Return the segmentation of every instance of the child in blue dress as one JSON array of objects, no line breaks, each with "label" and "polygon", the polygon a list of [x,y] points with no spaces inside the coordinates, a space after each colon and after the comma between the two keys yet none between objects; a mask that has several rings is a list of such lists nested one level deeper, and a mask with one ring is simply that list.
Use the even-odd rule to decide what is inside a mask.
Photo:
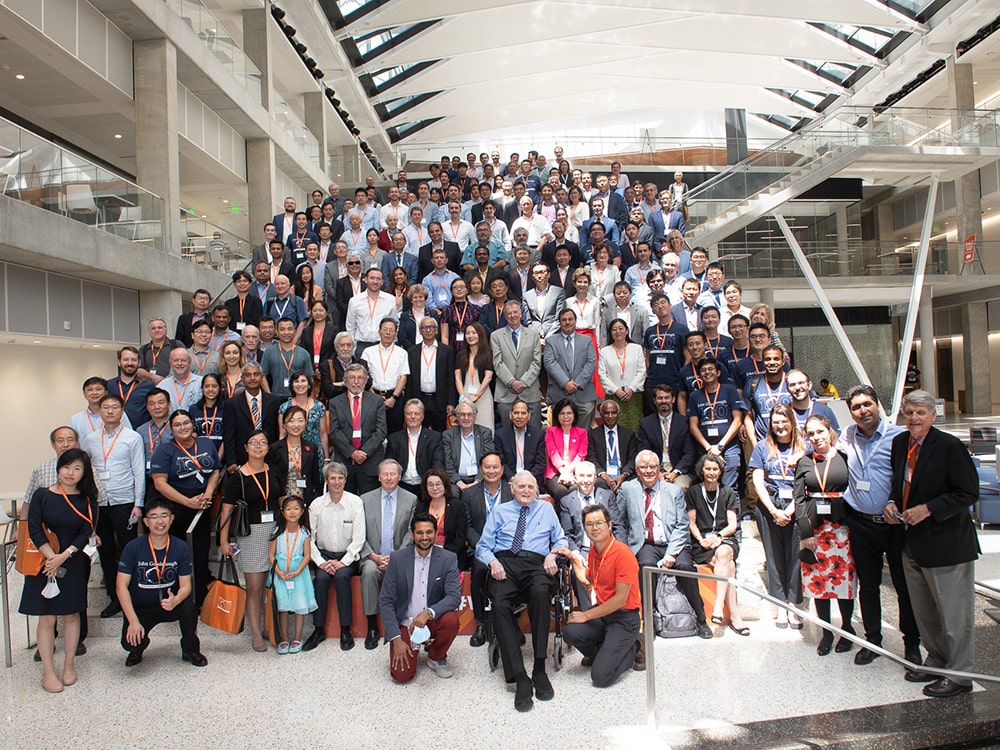
[{"label": "child in blue dress", "polygon": [[[281,639],[277,649],[278,654],[297,653],[302,650],[302,633],[305,615],[317,609],[312,578],[308,569],[311,557],[309,539],[308,521],[303,500],[296,496],[290,496],[284,501],[278,521],[270,543],[269,554],[274,573],[274,595],[277,601]],[[288,625],[289,613],[294,613],[294,639],[288,643]]]}]

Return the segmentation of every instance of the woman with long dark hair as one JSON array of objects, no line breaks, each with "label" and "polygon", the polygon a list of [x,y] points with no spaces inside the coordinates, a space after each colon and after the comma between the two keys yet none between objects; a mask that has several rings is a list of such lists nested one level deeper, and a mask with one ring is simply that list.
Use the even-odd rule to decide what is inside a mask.
[{"label": "woman with long dark hair", "polygon": [[494,407],[491,383],[494,375],[492,351],[488,337],[482,325],[477,322],[468,322],[464,330],[464,346],[456,358],[455,382],[457,391],[461,398],[471,401],[477,408],[477,423],[493,432],[495,428]]}]

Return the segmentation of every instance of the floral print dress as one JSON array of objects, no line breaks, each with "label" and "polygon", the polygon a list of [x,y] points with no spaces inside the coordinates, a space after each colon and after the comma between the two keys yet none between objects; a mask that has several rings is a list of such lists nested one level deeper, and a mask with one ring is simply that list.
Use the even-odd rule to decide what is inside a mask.
[{"label": "floral print dress", "polygon": [[852,599],[855,592],[855,568],[849,545],[849,534],[846,522],[846,504],[842,496],[848,485],[848,471],[845,457],[836,450],[826,455],[808,455],[799,460],[796,472],[794,493],[796,504],[796,519],[802,538],[815,537],[817,542],[816,554],[817,564],[801,563],[803,592],[805,596],[822,599]]}]

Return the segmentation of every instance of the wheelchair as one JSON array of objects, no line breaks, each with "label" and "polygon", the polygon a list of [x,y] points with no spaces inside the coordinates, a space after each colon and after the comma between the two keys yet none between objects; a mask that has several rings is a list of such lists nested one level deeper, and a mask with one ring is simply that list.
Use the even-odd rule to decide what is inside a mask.
[{"label": "wheelchair", "polygon": [[[564,652],[563,629],[573,608],[574,598],[572,579],[572,568],[570,560],[560,554],[556,559],[558,568],[555,577],[552,611],[552,618],[554,622],[552,655],[555,670],[559,671],[562,667]],[[487,590],[484,611],[484,630],[487,643],[487,653],[490,672],[495,671],[500,661],[500,647],[496,623],[493,614],[493,601]],[[526,607],[526,604],[522,603],[514,609],[515,620]],[[521,631],[519,640],[523,646],[526,642],[526,635]]]}]

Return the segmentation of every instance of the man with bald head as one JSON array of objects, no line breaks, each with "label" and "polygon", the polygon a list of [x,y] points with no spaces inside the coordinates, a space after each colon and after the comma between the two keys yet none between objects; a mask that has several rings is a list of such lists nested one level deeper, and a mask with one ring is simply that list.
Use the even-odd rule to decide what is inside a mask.
[{"label": "man with bald head", "polygon": [[191,360],[188,351],[182,348],[178,348],[171,351],[169,358],[170,368],[170,374],[158,386],[167,393],[170,400],[170,412],[180,409],[190,409],[200,400],[202,393],[202,377],[191,372]]}]

